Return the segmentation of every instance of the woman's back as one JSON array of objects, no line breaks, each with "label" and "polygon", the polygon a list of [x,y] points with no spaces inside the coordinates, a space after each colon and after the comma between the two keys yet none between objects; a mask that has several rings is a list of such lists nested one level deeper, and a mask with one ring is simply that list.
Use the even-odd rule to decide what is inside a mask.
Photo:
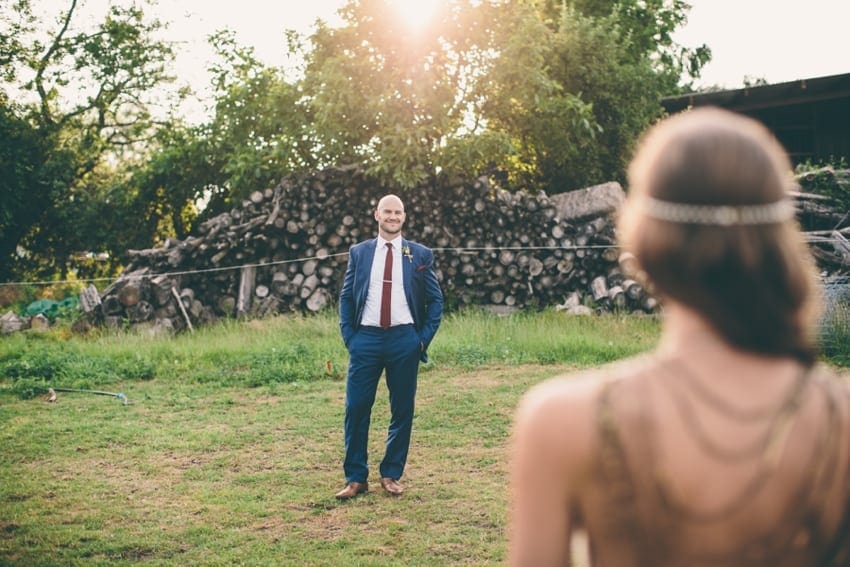
[{"label": "woman's back", "polygon": [[720,390],[681,358],[660,356],[620,366],[598,387],[595,405],[596,435],[587,485],[578,498],[577,514],[588,533],[595,561],[604,565],[850,565],[850,533],[845,533],[850,516],[848,496],[850,435],[850,394],[845,384],[821,368],[810,370],[791,364],[779,368],[787,375],[751,375],[725,376],[719,382],[746,383],[751,392]]},{"label": "woman's back", "polygon": [[594,562],[604,565],[850,565],[850,396],[847,385],[815,365],[817,350],[813,333],[819,314],[817,271],[796,222],[790,160],[773,135],[756,121],[717,109],[696,109],[662,121],[648,131],[629,167],[629,193],[618,217],[618,240],[636,258],[636,274],[661,301],[663,318],[660,344],[652,355],[603,369],[590,379],[571,377],[541,384],[524,398],[514,422],[510,563],[536,566],[568,563],[571,536],[583,527],[589,538]]}]

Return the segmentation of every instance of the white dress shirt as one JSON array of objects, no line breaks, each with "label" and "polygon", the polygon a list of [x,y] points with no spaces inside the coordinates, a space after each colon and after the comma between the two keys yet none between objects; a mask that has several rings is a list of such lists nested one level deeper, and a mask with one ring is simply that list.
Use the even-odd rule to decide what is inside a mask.
[{"label": "white dress shirt", "polygon": [[378,235],[376,248],[371,270],[369,287],[361,325],[380,327],[380,313],[384,270],[386,258],[386,244],[391,243],[393,256],[392,277],[391,326],[413,324],[413,318],[404,293],[403,274],[403,261],[411,261],[402,255],[402,238],[398,237],[389,241]]}]

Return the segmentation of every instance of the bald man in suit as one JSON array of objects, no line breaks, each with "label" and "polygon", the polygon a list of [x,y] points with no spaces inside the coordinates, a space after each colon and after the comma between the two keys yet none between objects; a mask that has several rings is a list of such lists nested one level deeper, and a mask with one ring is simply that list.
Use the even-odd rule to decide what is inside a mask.
[{"label": "bald man in suit", "polygon": [[403,474],[407,458],[412,428],[419,362],[428,362],[427,349],[437,331],[442,317],[443,297],[434,269],[433,253],[429,248],[403,238],[401,233],[406,217],[402,200],[394,195],[386,195],[379,202],[374,214],[378,227],[377,237],[352,246],[340,298],[340,325],[342,338],[349,352],[349,365],[347,374],[344,431],[345,450],[344,467],[346,485],[335,497],[344,501],[368,491],[368,436],[372,409],[381,373],[385,371],[391,411],[385,454],[380,464],[381,486],[389,495],[400,496],[404,490],[398,481]]}]

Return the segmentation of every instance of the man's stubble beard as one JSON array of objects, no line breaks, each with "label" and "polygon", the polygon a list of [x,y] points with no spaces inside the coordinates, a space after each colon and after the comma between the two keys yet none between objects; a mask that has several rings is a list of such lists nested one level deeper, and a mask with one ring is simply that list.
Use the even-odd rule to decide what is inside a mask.
[{"label": "man's stubble beard", "polygon": [[386,223],[381,223],[379,227],[383,232],[389,235],[396,235],[400,233],[403,226],[403,222],[396,225],[390,225]]}]

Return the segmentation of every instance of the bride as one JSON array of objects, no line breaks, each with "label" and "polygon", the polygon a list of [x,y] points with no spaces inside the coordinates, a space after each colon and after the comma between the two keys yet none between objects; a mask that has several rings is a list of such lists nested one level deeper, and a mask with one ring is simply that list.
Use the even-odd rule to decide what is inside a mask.
[{"label": "bride", "polygon": [[629,169],[629,194],[617,226],[622,245],[636,256],[642,276],[664,305],[661,340],[653,352],[593,371],[552,379],[533,388],[523,399],[516,415],[512,441],[509,564],[535,567],[570,564],[573,536],[586,538],[592,565],[743,565],[850,565],[850,388],[823,365],[817,364],[813,335],[819,315],[819,293],[814,267],[794,218],[791,167],[784,151],[764,127],[752,120],[720,109],[698,109],[664,120],[647,132]]}]

